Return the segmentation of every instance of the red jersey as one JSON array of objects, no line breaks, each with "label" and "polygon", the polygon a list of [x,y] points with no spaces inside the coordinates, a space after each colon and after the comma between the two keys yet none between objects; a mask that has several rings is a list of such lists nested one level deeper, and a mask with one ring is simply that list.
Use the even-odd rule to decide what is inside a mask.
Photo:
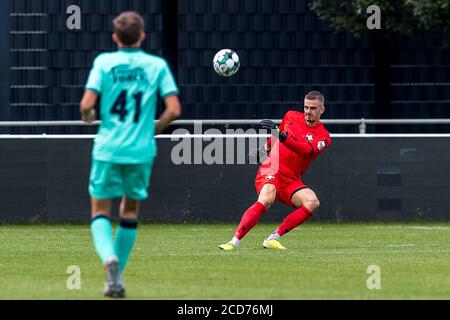
[{"label": "red jersey", "polygon": [[[262,166],[269,166],[278,160],[278,172],[287,178],[297,179],[304,174],[312,162],[320,154],[328,148],[331,143],[331,136],[320,121],[317,126],[313,127],[308,126],[305,120],[303,113],[296,111],[289,111],[284,117],[279,127],[280,131],[289,133],[287,139],[282,143],[276,140],[268,157]],[[266,143],[270,146],[272,138]]]}]

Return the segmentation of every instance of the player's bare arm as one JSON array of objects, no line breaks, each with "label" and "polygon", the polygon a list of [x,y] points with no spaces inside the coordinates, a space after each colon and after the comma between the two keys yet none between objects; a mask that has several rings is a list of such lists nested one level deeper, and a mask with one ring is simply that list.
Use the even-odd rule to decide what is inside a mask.
[{"label": "player's bare arm", "polygon": [[94,121],[95,121],[96,117],[94,108],[98,98],[98,94],[95,92],[90,90],[86,90],[84,94],[80,104],[80,107],[81,119],[86,122],[90,123]]},{"label": "player's bare arm", "polygon": [[169,126],[171,122],[177,119],[181,116],[181,104],[177,95],[170,95],[164,99],[165,105],[165,110],[159,119],[155,127],[155,134],[160,134]]}]

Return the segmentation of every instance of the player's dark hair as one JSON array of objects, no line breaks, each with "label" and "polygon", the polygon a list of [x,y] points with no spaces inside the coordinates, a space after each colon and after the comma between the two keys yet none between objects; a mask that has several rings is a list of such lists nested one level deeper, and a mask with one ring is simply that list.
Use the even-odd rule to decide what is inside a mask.
[{"label": "player's dark hair", "polygon": [[323,106],[324,104],[325,99],[324,96],[320,92],[316,91],[310,91],[305,97],[306,100],[318,100],[320,101]]},{"label": "player's dark hair", "polygon": [[141,34],[144,30],[145,26],[145,22],[141,15],[136,12],[132,11],[128,11],[122,13],[114,19],[113,24],[114,28],[114,32],[117,36],[121,43],[127,46],[131,46],[135,44],[139,41]]}]

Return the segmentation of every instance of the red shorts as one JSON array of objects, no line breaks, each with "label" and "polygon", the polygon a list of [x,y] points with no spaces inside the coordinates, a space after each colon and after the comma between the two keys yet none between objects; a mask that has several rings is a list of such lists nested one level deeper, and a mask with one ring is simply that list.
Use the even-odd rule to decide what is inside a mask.
[{"label": "red shorts", "polygon": [[286,177],[278,173],[273,175],[262,173],[261,167],[256,176],[255,183],[256,191],[258,195],[265,184],[272,184],[276,187],[277,200],[291,207],[295,207],[291,200],[293,194],[302,189],[308,188],[299,177],[295,179]]}]

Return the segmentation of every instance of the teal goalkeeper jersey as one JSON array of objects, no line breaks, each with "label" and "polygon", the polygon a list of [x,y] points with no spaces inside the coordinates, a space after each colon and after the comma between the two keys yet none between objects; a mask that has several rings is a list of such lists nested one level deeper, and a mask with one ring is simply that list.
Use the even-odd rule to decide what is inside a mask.
[{"label": "teal goalkeeper jersey", "polygon": [[177,86],[169,67],[164,59],[147,53],[140,49],[121,49],[115,52],[100,54],[95,60],[86,85],[86,90],[97,92],[101,97],[100,109],[101,117],[101,124],[96,138],[94,142],[93,156],[96,160],[119,164],[136,164],[151,163],[157,152],[154,134],[154,124],[158,94],[163,98],[167,96],[179,93]]}]

